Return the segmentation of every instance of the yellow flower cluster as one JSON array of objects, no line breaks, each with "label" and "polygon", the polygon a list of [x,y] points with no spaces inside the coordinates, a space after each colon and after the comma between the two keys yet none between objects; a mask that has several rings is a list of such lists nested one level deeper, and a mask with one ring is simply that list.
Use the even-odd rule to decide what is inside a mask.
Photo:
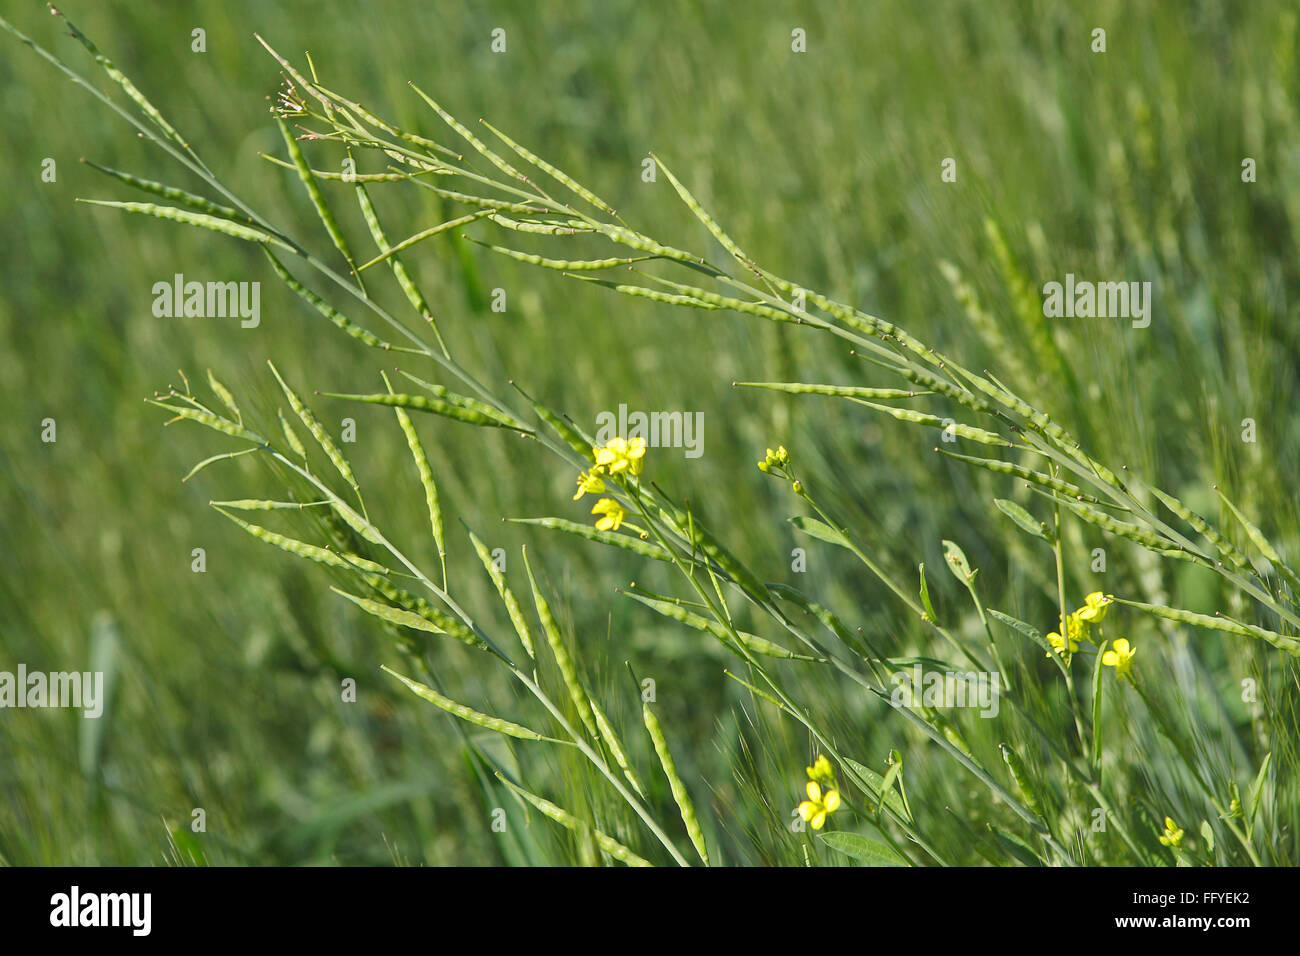
[{"label": "yellow flower cluster", "polygon": [[637,437],[627,440],[617,437],[608,442],[604,448],[593,448],[593,453],[596,457],[595,469],[611,475],[616,475],[627,472],[633,475],[640,475],[646,450],[645,438]]},{"label": "yellow flower cluster", "polygon": [[1085,624],[1100,624],[1106,615],[1108,608],[1113,602],[1113,596],[1097,591],[1086,596],[1084,605],[1070,614],[1060,626],[1060,632],[1055,631],[1047,635],[1047,639],[1056,653],[1068,659],[1069,655],[1077,651],[1080,640],[1090,640],[1085,629]]},{"label": "yellow flower cluster", "polygon": [[[808,799],[798,804],[797,811],[802,819],[810,824],[814,830],[819,830],[824,826],[827,816],[839,808],[841,801],[838,791],[834,789],[835,781],[833,768],[825,755],[819,755],[813,766],[806,768],[809,780],[805,787]],[[823,794],[823,784],[827,788]]]},{"label": "yellow flower cluster", "polygon": [[784,446],[779,446],[775,452],[770,448],[766,448],[766,456],[764,460],[758,462],[759,469],[764,472],[769,472],[773,466],[779,465],[782,466],[789,464],[789,455]]},{"label": "yellow flower cluster", "polygon": [[[1114,601],[1114,596],[1098,591],[1087,595],[1083,606],[1078,608],[1063,621],[1059,632],[1055,631],[1047,635],[1047,639],[1055,653],[1063,657],[1068,664],[1070,655],[1078,651],[1080,640],[1095,643],[1091,625],[1100,625]],[[1114,667],[1118,678],[1130,679],[1136,649],[1126,638],[1119,638],[1106,650],[1101,653],[1100,665]]]},{"label": "yellow flower cluster", "polygon": [[1164,821],[1165,825],[1164,831],[1159,837],[1159,842],[1163,845],[1175,848],[1180,847],[1183,840],[1184,830],[1178,827],[1176,823],[1167,815]]},{"label": "yellow flower cluster", "polygon": [[[579,473],[577,480],[577,489],[573,497],[575,501],[587,494],[596,494],[606,490],[605,476],[640,475],[647,446],[643,438],[637,437],[629,440],[617,436],[602,447],[591,449],[596,464],[588,471]],[[596,530],[607,531],[618,530],[626,516],[626,510],[614,499],[606,497],[598,499],[590,514],[602,516],[596,522]]]}]

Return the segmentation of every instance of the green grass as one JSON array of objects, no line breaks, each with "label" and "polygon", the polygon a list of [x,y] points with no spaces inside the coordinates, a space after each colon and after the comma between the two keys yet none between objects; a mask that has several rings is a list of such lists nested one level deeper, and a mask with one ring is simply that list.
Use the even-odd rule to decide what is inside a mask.
[{"label": "green grass", "polygon": [[[490,142],[479,115],[607,200],[640,233],[727,267],[730,277],[762,290],[677,194],[669,169],[751,259],[803,287],[894,323],[972,372],[989,371],[1077,438],[1084,454],[1180,498],[1223,530],[1282,592],[1262,603],[1209,562],[1167,560],[1059,509],[1021,483],[934,453],[940,435],[844,399],[732,386],[735,381],[922,388],[863,362],[864,345],[793,324],[773,324],[752,313],[676,308],[538,268],[460,239],[460,234],[555,260],[638,254],[592,237],[527,237],[480,222],[402,251],[457,365],[566,453],[507,380],[594,432],[597,411],[628,407],[705,411],[705,455],[650,449],[646,473],[691,521],[648,529],[688,541],[702,524],[736,557],[715,553],[713,572],[803,590],[843,618],[851,668],[760,661],[735,641],[737,631],[792,644],[771,612],[730,594],[724,603],[701,564],[695,593],[671,565],[500,517],[556,516],[586,524],[590,505],[572,504],[573,452],[565,465],[542,445],[499,430],[413,415],[446,516],[446,586],[482,635],[524,651],[463,525],[507,555],[506,581],[537,646],[537,675],[490,666],[480,650],[387,628],[327,585],[358,594],[351,572],[328,573],[263,546],[206,506],[209,499],[319,497],[330,487],[353,511],[235,515],[312,542],[368,548],[361,536],[380,528],[442,590],[426,492],[392,411],[313,393],[375,394],[394,365],[465,393],[440,367],[437,337],[424,358],[368,351],[276,282],[266,258],[248,244],[174,224],[73,204],[73,196],[138,201],[143,196],[76,163],[79,158],[206,192],[16,42],[1,63],[12,146],[0,204],[22,254],[6,258],[1,385],[4,538],[0,667],[74,668],[114,652],[119,684],[101,725],[65,713],[5,711],[0,852],[10,862],[145,863],[185,854],[191,808],[204,807],[209,832],[194,835],[209,862],[664,863],[705,846],[711,863],[801,863],[845,858],[788,827],[813,755],[833,752],[852,812],[832,814],[828,827],[886,841],[914,862],[1176,862],[1155,838],[1171,815],[1189,834],[1187,859],[1294,864],[1298,813],[1295,657],[1252,637],[1156,617],[1119,603],[1108,610],[1104,637],[1133,640],[1142,695],[1104,673],[1101,760],[1093,764],[1091,658],[1078,655],[1072,689],[1041,649],[985,608],[1047,629],[1098,588],[1150,606],[1223,614],[1286,636],[1296,634],[1287,586],[1213,484],[1291,560],[1299,548],[1295,484],[1295,17],[1284,5],[1103,8],[1086,15],[1044,3],[1023,14],[942,4],[921,24],[903,9],[440,6],[437,28],[414,8],[317,23],[291,3],[277,13],[202,5],[191,22],[129,12],[69,11],[238,195],[340,274],[378,254],[349,184],[319,185],[336,218],[323,224],[264,108],[278,71],[252,30],[302,68],[309,47],[323,85],[465,155],[482,175],[501,179],[407,86],[408,79]],[[358,439],[306,468],[324,487],[246,454],[180,481],[196,461],[240,446],[165,417],[139,400],[210,367],[237,397],[246,423],[279,444],[281,407],[303,440],[313,442],[264,362],[269,358],[337,441],[345,416]],[[886,659],[998,654],[1024,708],[982,721],[966,710],[935,722],[929,737],[863,686]],[[1044,320],[1038,289],[1066,274],[1153,281],[1156,313],[1150,329],[1105,320]],[[149,289],[173,275],[263,280],[262,326],[153,317]],[[411,182],[368,184],[390,243],[464,213]],[[572,728],[584,746],[513,745],[413,698],[380,664],[475,710],[561,737]],[[54,20],[20,10],[14,24],[125,100]],[[581,274],[654,287],[642,272],[718,294],[737,293],[662,262]],[[653,613],[614,589],[687,599],[722,639]],[[393,337],[373,315],[282,254],[295,273],[353,321]],[[788,447],[807,500],[752,467],[767,446]],[[362,272],[378,303],[410,322],[408,299],[382,263]],[[1252,831],[1219,817],[1236,787],[1247,810],[1265,754],[1270,765]],[[946,396],[878,402],[994,427]],[[1060,548],[1025,533],[992,500],[1011,498],[1054,530]],[[585,730],[584,694],[622,738],[635,786],[615,761],[608,734]],[[887,824],[869,798],[901,756]],[[917,564],[949,641],[919,614]],[[336,144],[304,143],[316,169],[338,169]],[[979,577],[940,571],[954,540]],[[1104,834],[1091,830],[1099,797],[1116,812]],[[638,677],[655,680],[646,735]],[[789,29],[805,27],[811,50],[789,53]],[[1108,52],[1088,50],[1090,29],[1108,27]],[[490,29],[507,29],[508,53],[489,52]],[[58,160],[58,183],[41,183],[40,159]],[[663,164],[653,184],[640,177],[651,150]],[[193,26],[208,30],[206,54],[189,51]],[[950,447],[960,454],[999,457],[967,439]],[[45,446],[40,421],[55,417],[60,440]],[[955,157],[958,181],[940,182],[940,160]],[[189,570],[192,547],[205,547],[209,570]],[[358,703],[340,701],[340,681],[358,681]],[[791,571],[791,548],[807,549],[807,572]],[[1256,183],[1240,177],[1242,156],[1258,162]],[[1240,440],[1242,418],[1256,420],[1257,442]],[[1106,548],[1107,571],[1091,571],[1094,548]],[[507,290],[504,313],[490,308],[494,288]],[[1255,681],[1258,702],[1243,701],[1243,679]]]}]

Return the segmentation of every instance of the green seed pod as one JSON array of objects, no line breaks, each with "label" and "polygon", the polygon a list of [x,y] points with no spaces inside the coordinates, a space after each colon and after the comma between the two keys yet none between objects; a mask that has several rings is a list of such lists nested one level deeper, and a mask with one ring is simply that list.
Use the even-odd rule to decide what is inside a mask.
[{"label": "green seed pod", "polygon": [[622,844],[554,804],[516,785],[497,772],[496,776],[509,788],[534,806],[546,816],[576,833],[583,834],[590,833],[595,839],[599,847],[611,856],[627,865],[637,867],[648,867],[653,865]]},{"label": "green seed pod", "polygon": [[386,666],[381,666],[382,670],[401,681],[417,696],[436,705],[441,709],[468,722],[492,731],[521,740],[534,741],[546,741],[551,739],[522,726],[506,720],[481,713],[447,698],[431,688],[397,673]]},{"label": "green seed pod", "polygon": [[651,739],[662,768],[669,782],[671,791],[687,830],[688,836],[704,864],[710,865],[703,833],[693,803],[676,767],[660,723],[648,703],[642,702],[643,722]]},{"label": "green seed pod", "polygon": [[1008,767],[1027,808],[1041,819],[1045,819],[1043,807],[1035,786],[1024,763],[1016,752],[1007,743],[1001,743],[999,749]]},{"label": "green seed pod", "polygon": [[268,364],[289,401],[291,407],[318,443],[338,472],[357,494],[360,494],[359,484],[347,460],[329,435],[310,410],[284,380],[272,362],[268,359]]}]

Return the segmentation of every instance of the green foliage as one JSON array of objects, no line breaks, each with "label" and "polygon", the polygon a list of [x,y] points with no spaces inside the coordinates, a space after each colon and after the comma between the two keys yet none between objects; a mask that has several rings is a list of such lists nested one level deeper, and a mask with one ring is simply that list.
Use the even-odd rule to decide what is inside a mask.
[{"label": "green foliage", "polygon": [[[112,112],[50,88],[51,63],[28,55],[0,59],[19,140],[0,161],[7,182],[30,182],[42,156],[59,158],[59,180],[8,198],[32,265],[8,262],[0,322],[7,417],[0,429],[5,470],[0,598],[12,612],[0,649],[33,667],[100,659],[115,676],[111,713],[89,730],[40,712],[1,721],[0,856],[12,862],[378,862],[388,857],[433,862],[623,863],[1170,864],[1151,821],[1205,821],[1178,856],[1208,863],[1295,864],[1300,815],[1297,465],[1295,339],[1300,192],[1285,168],[1297,146],[1294,12],[1265,3],[1236,14],[1142,10],[1157,57],[1115,34],[1103,59],[1087,50],[1088,23],[1064,7],[1025,27],[1006,10],[939,5],[934,32],[890,7],[869,23],[849,6],[809,14],[813,52],[797,57],[770,12],[757,7],[738,24],[707,6],[676,16],[630,0],[601,10],[566,78],[521,91],[520,74],[559,75],[546,34],[573,26],[472,8],[449,12],[433,48],[371,22],[304,35],[302,17],[208,8],[209,55],[176,51],[190,27],[165,15],[94,24],[106,50],[173,33],[122,72],[77,30],[46,61],[82,54],[131,102],[116,108],[156,151],[144,151]],[[643,473],[605,476],[624,523],[597,530],[570,494],[594,452],[581,424],[620,404],[674,409],[686,397],[708,420],[708,455],[697,462],[650,448]],[[267,322],[256,331],[146,314],[153,281],[204,272],[265,280]],[[1065,274],[1153,280],[1158,320],[1147,330],[1044,319],[1035,287]],[[897,695],[913,666],[1000,676],[997,715]],[[815,834],[790,828],[806,760],[828,754],[845,804]],[[158,443],[155,416],[137,402],[166,367],[204,365],[221,414],[184,382],[151,400],[193,428]],[[1064,656],[1043,636],[1095,591],[1118,599]],[[671,44],[678,64],[648,94],[641,81],[654,52],[627,47],[632,28]],[[279,49],[310,45],[330,77],[246,47],[247,21]],[[78,212],[69,199],[107,188],[145,190],[169,205],[102,199]],[[475,109],[491,114],[508,161],[454,116]],[[256,115],[277,63],[289,76],[271,125]],[[427,396],[370,391],[394,362]],[[1101,661],[1120,636],[1138,648],[1131,678]],[[483,53],[495,16],[507,15],[513,53]],[[526,576],[544,644],[514,596]],[[758,450],[781,442],[789,459],[757,472]],[[180,84],[164,82],[178,56],[203,56]],[[325,458],[304,446],[281,407],[286,400]],[[113,166],[66,164],[69,150],[111,157]],[[1240,181],[1240,148],[1259,161],[1259,182]],[[183,829],[195,806],[210,810],[206,835]],[[941,77],[983,76],[980,99]],[[56,444],[33,438],[46,414],[59,420]],[[958,183],[940,182],[939,159],[958,156]],[[484,288],[508,292],[507,312],[487,308]],[[251,538],[203,512],[204,495]],[[523,570],[494,563],[528,543]],[[362,436],[344,456],[344,415]],[[1240,441],[1243,418],[1257,421],[1260,441]],[[476,65],[426,75],[428,62]],[[267,511],[267,528],[230,512]],[[449,535],[449,515],[478,531]]]}]

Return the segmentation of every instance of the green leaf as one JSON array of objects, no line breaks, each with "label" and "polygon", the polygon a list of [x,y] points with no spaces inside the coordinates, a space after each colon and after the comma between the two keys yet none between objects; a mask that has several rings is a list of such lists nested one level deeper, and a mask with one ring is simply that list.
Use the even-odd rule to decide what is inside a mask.
[{"label": "green leaf", "polygon": [[1265,783],[1271,763],[1271,752],[1264,758],[1260,769],[1251,788],[1247,821],[1248,830],[1252,832],[1261,800]]},{"label": "green leaf", "polygon": [[1108,642],[1103,640],[1097,651],[1093,674],[1092,735],[1092,759],[1096,774],[1100,781],[1102,747],[1103,741],[1102,732],[1103,678],[1104,668],[1102,664],[1102,658]]},{"label": "green leaf", "polygon": [[920,590],[920,598],[931,623],[937,623],[937,616],[932,605],[927,582],[924,563],[919,564]]},{"label": "green leaf", "polygon": [[1002,623],[1031,640],[1055,661],[1062,674],[1066,673],[1064,663],[1041,632],[1026,622],[997,610],[989,608],[988,613]]},{"label": "green leaf", "polygon": [[858,834],[842,831],[819,834],[821,840],[833,849],[868,866],[880,866],[891,867],[909,865],[897,853],[885,844],[869,839]]},{"label": "green leaf", "polygon": [[909,823],[913,823],[912,818],[900,794],[886,784],[884,777],[862,764],[846,757],[842,761],[861,780],[872,797],[877,800],[884,794],[884,806]]},{"label": "green leaf", "polygon": [[789,518],[790,523],[803,532],[817,539],[846,548],[851,548],[851,544],[845,535],[818,519],[802,516]]},{"label": "green leaf", "polygon": [[1020,505],[1012,501],[998,498],[994,500],[995,506],[1010,518],[1023,530],[1032,535],[1052,543],[1054,542],[1054,535],[1045,523],[1035,520],[1031,514]]},{"label": "green leaf", "polygon": [[955,542],[946,539],[942,541],[949,569],[963,585],[969,588],[977,570],[972,570],[964,552]]},{"label": "green leaf", "polygon": [[1013,858],[1027,866],[1034,867],[1040,867],[1045,865],[1044,861],[1021,839],[990,824],[989,827],[1000,847]]}]

